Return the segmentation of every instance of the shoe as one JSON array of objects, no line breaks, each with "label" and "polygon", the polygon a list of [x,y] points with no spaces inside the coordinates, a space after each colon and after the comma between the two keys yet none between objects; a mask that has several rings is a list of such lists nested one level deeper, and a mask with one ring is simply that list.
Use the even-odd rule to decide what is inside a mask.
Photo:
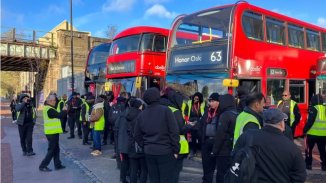
[{"label": "shoe", "polygon": [[27,155],[28,156],[32,156],[36,154],[33,152],[27,152],[26,156]]},{"label": "shoe", "polygon": [[72,139],[76,137],[73,136],[71,136],[66,139]]},{"label": "shoe", "polygon": [[23,156],[26,156],[27,154],[27,152],[23,152]]},{"label": "shoe", "polygon": [[89,154],[93,154],[92,155],[96,154],[98,150],[94,150]]},{"label": "shoe", "polygon": [[65,166],[61,165],[57,167],[55,167],[55,170],[58,170],[66,168]]},{"label": "shoe", "polygon": [[68,131],[63,131],[64,134],[68,133]]},{"label": "shoe", "polygon": [[40,166],[39,170],[43,172],[48,172],[52,171],[50,168],[46,167],[41,168]]},{"label": "shoe", "polygon": [[12,123],[15,123],[13,124],[17,123],[17,120],[13,120]]},{"label": "shoe", "polygon": [[312,165],[306,165],[306,169],[308,170],[312,170]]},{"label": "shoe", "polygon": [[93,156],[98,156],[102,154],[102,152],[98,150],[96,150],[91,153]]}]

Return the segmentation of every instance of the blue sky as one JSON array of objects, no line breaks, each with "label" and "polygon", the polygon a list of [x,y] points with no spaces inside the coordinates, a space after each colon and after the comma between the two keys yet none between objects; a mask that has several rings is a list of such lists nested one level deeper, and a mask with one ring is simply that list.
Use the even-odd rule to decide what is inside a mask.
[{"label": "blue sky", "polygon": [[[104,37],[107,26],[117,26],[118,32],[132,26],[146,25],[169,28],[174,18],[180,14],[187,14],[211,7],[220,5],[229,4],[236,2],[235,0],[73,0],[73,23],[76,28],[81,31],[91,32],[93,36]],[[70,0],[30,0],[26,1],[18,0],[2,0],[1,9],[1,27],[15,27],[18,29],[29,29],[45,31],[49,31],[65,19],[70,21]],[[274,11],[326,28],[326,0],[315,0],[311,1],[307,0],[248,0],[247,2],[260,7]]]}]

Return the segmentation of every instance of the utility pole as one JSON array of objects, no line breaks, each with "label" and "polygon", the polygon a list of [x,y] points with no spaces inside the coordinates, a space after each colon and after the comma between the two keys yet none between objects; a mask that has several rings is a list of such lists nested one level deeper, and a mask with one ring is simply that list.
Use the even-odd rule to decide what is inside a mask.
[{"label": "utility pole", "polygon": [[72,94],[74,91],[74,69],[73,54],[73,28],[72,13],[72,0],[70,0],[70,29],[71,45],[71,68],[72,74],[71,76],[72,80],[71,78],[71,82]]}]

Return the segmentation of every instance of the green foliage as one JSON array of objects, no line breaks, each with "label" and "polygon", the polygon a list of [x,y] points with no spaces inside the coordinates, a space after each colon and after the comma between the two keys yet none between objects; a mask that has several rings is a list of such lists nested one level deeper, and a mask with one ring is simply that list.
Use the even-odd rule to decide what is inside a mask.
[{"label": "green foliage", "polygon": [[10,97],[14,95],[17,89],[18,92],[19,90],[19,84],[20,76],[18,72],[15,72],[1,71],[0,74],[1,87],[0,92],[0,96],[3,97]]}]

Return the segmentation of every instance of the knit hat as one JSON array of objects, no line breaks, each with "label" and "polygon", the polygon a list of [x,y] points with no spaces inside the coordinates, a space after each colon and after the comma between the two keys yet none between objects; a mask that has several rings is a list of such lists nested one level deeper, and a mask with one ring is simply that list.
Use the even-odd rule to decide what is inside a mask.
[{"label": "knit hat", "polygon": [[210,102],[210,100],[219,101],[219,99],[220,95],[217,93],[212,93],[208,99]]}]

